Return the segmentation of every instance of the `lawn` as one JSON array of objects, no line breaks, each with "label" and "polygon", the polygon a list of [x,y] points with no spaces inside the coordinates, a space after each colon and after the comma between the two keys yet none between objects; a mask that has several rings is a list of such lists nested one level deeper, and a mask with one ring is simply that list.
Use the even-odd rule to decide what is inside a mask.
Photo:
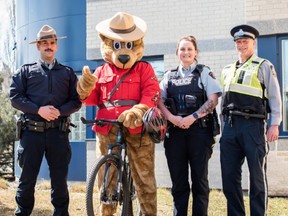
[{"label": "lawn", "polygon": [[[36,200],[35,205],[32,216],[51,216],[52,206],[50,202],[50,187],[49,182],[45,181],[40,181],[37,183],[35,196]],[[0,216],[8,216],[13,215],[16,205],[14,199],[17,185],[14,181],[10,183],[0,179]],[[85,207],[85,192],[86,188],[84,183],[69,183],[70,201],[69,212],[71,216],[86,216]],[[222,191],[212,190],[210,194],[210,199],[208,216],[226,216],[226,201]],[[173,210],[172,205],[172,198],[169,189],[160,188],[162,189],[158,189],[158,215],[161,216],[172,215]],[[275,198],[269,197],[268,212],[268,216],[288,216],[288,198]],[[245,196],[245,203],[246,207],[247,215],[249,215],[248,203],[248,198],[249,197]],[[191,215],[190,211],[188,215]]]}]

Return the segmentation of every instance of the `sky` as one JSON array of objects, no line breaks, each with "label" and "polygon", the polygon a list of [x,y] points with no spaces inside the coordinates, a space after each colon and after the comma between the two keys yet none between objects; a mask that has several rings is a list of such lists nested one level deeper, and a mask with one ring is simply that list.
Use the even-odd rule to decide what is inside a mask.
[{"label": "sky", "polygon": [[0,71],[2,68],[1,69],[2,64],[1,61],[5,61],[7,58],[7,56],[5,56],[6,52],[4,50],[3,43],[8,44],[4,42],[8,40],[7,32],[9,28],[9,21],[8,23],[9,18],[8,11],[7,6],[8,8],[8,2],[12,0],[0,0],[0,6],[1,4],[0,11]]},{"label": "sky", "polygon": [[0,11],[0,27],[1,31],[0,38],[1,36],[2,34],[3,36],[2,32],[6,29],[7,29],[7,22],[8,18],[7,7],[7,0],[0,0],[0,6],[1,4]]}]

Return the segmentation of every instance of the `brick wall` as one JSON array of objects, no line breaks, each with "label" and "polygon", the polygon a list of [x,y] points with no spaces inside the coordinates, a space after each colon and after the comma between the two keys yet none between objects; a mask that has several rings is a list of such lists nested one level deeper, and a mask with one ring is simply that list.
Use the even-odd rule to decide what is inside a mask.
[{"label": "brick wall", "polygon": [[164,60],[165,70],[175,67],[178,63],[175,53],[177,40],[184,35],[193,35],[197,38],[200,51],[199,61],[204,64],[209,65],[215,72],[217,76],[225,65],[232,62],[237,58],[232,39],[229,33],[231,28],[237,24],[248,23],[252,24],[259,29],[261,34],[265,34],[280,33],[288,31],[288,2],[285,0],[249,0],[244,1],[232,0],[224,0],[215,2],[214,0],[184,0],[180,1],[174,0],[148,0],[144,1],[140,0],[129,1],[125,0],[107,0],[103,1],[87,0],[87,59],[100,59],[101,55],[99,49],[100,41],[95,30],[96,24],[105,19],[112,17],[116,12],[123,11],[140,17],[145,20],[148,26],[148,30],[144,39],[146,56],[159,55],[164,55]]}]

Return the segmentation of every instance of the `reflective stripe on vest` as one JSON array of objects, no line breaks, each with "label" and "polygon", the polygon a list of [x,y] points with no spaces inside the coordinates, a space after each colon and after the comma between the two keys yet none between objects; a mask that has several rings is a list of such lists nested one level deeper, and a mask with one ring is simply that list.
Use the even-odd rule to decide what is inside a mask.
[{"label": "reflective stripe on vest", "polygon": [[263,92],[261,84],[258,78],[258,71],[261,64],[261,63],[265,60],[256,56],[253,56],[239,68],[236,71],[236,62],[232,65],[225,67],[222,72],[222,81],[224,85],[224,91],[227,92],[229,91],[256,97],[263,98]]}]

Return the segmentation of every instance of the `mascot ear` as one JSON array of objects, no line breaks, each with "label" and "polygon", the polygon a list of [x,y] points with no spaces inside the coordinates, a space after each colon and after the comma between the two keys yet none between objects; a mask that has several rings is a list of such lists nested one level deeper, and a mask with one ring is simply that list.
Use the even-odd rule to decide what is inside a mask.
[{"label": "mascot ear", "polygon": [[102,41],[105,41],[106,37],[103,35],[99,33],[98,36]]}]

